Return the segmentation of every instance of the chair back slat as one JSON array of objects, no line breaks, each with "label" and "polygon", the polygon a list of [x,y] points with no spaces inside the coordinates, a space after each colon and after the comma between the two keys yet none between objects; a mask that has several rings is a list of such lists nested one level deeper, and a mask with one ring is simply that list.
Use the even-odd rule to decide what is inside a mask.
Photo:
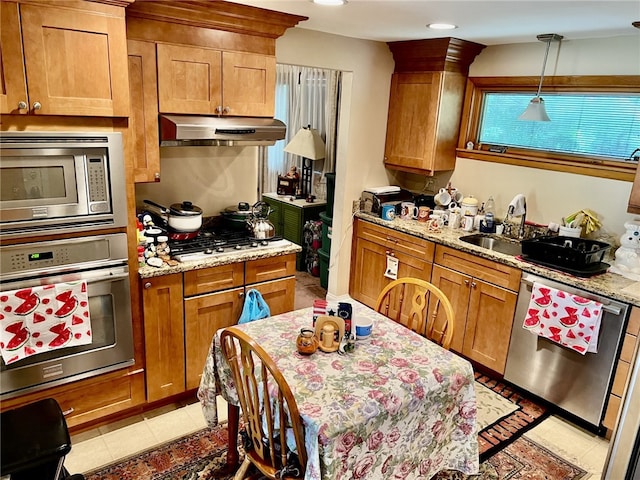
[{"label": "chair back slat", "polygon": [[422,279],[404,277],[390,282],[377,297],[376,310],[386,316],[440,345],[444,348],[449,349],[454,334],[454,315],[453,308],[449,300],[441,290],[432,284]]},{"label": "chair back slat", "polygon": [[[245,460],[254,464],[263,475],[271,479],[281,478],[279,472],[285,467],[291,464],[289,457],[290,452],[287,443],[287,433],[292,436],[295,444],[295,451],[300,463],[298,474],[294,475],[288,474],[282,478],[293,479],[303,478],[307,460],[307,454],[304,442],[304,430],[296,401],[284,377],[268,354],[246,333],[235,327],[229,327],[222,332],[220,340],[223,354],[230,367],[245,422],[245,426],[251,445],[246,454]],[[244,463],[239,471],[243,475],[246,470]]]}]

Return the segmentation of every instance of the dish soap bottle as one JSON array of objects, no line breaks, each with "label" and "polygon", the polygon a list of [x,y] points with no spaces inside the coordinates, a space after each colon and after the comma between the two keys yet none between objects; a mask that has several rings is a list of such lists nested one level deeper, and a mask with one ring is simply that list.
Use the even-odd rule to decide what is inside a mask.
[{"label": "dish soap bottle", "polygon": [[495,205],[494,200],[491,195],[487,201],[486,201],[484,206],[485,214],[485,222],[484,222],[486,229],[490,232],[495,232],[495,227],[494,223],[495,211],[494,213]]}]

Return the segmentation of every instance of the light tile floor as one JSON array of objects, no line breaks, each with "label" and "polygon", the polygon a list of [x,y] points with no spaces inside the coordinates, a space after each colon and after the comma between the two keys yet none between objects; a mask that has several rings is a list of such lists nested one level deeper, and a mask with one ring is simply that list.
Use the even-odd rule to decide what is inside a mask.
[{"label": "light tile floor", "polygon": [[[200,405],[194,398],[193,402],[170,405],[72,436],[72,450],[65,461],[65,465],[71,473],[82,473],[130,456],[150,448],[201,429],[206,426]],[[552,416],[528,432],[526,436],[562,457],[586,470],[592,474],[589,480],[600,480],[610,443],[605,439],[589,432],[559,417]],[[296,308],[310,306],[315,298],[324,298],[327,292],[319,286],[317,278],[300,272],[297,275]],[[227,420],[226,402],[219,397],[218,414],[221,421]]]}]

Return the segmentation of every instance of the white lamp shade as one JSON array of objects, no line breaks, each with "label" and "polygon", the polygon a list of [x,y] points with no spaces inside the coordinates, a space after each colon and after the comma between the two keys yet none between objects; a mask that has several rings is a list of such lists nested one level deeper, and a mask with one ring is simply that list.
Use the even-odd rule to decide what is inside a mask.
[{"label": "white lamp shade", "polygon": [[550,121],[545,109],[544,100],[540,97],[536,95],[530,102],[527,108],[518,118],[519,120],[532,121]]},{"label": "white lamp shade", "polygon": [[313,160],[317,160],[325,158],[325,144],[317,130],[303,127],[299,130],[291,141],[284,147],[284,151],[296,155]]}]

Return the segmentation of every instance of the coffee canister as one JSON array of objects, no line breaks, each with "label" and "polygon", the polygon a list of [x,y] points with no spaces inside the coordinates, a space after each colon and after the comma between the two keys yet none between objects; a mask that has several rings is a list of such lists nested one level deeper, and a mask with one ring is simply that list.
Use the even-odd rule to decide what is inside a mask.
[{"label": "coffee canister", "polygon": [[478,214],[479,206],[479,200],[469,195],[469,197],[464,197],[460,205],[461,209],[461,215],[465,216],[469,215],[474,216]]}]

